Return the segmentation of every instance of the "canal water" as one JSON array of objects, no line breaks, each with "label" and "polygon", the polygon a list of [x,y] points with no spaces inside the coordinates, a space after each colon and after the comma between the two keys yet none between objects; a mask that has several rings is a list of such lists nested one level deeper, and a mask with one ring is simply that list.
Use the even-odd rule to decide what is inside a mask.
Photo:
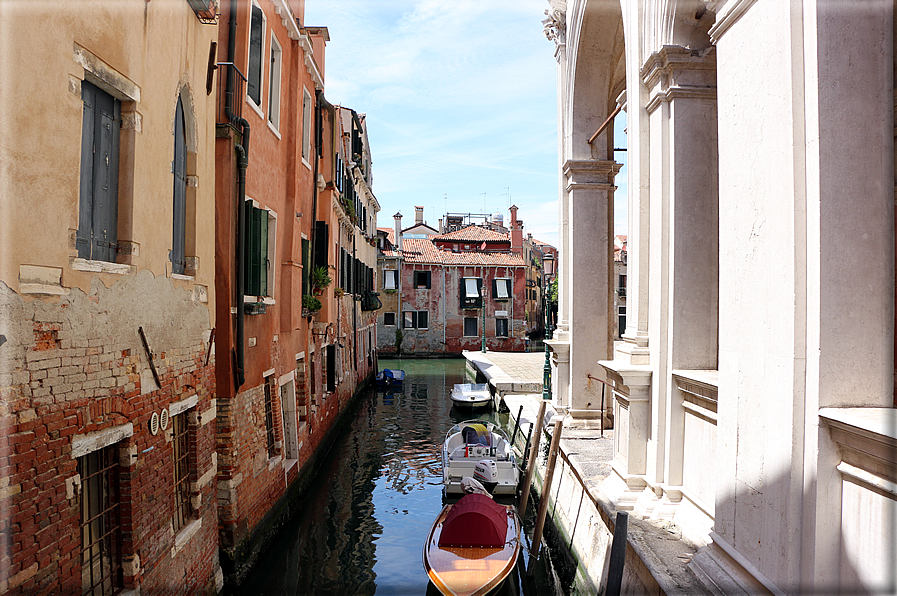
[{"label": "canal water", "polygon": [[[407,373],[403,389],[386,392],[372,388],[360,399],[351,420],[323,462],[311,490],[242,586],[231,593],[238,594],[330,594],[337,595],[396,594],[438,594],[424,570],[422,559],[423,546],[430,527],[443,506],[439,448],[449,427],[465,419],[482,418],[507,424],[508,415],[494,412],[473,415],[453,410],[449,396],[453,384],[472,381],[465,377],[465,359],[380,360],[380,368],[400,368]],[[529,551],[524,548],[521,565],[496,593],[534,595],[563,594],[562,583],[551,564],[546,548],[527,574],[523,567],[529,564]],[[535,506],[530,506],[524,521],[524,546],[529,547],[534,523]]]}]

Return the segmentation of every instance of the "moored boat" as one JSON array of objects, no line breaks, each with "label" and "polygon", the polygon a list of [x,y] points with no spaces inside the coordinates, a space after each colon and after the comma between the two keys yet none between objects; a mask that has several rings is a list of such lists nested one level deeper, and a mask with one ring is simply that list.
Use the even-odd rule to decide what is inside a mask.
[{"label": "moored boat", "polygon": [[445,492],[449,494],[459,494],[463,492],[461,481],[463,477],[473,477],[482,482],[491,493],[498,495],[511,495],[516,494],[520,476],[515,454],[507,435],[493,423],[479,420],[468,420],[455,425],[447,432],[442,448],[443,481]]},{"label": "moored boat", "polygon": [[455,384],[451,392],[450,397],[455,406],[461,408],[471,408],[491,407],[492,403],[492,397],[487,384],[474,384],[467,383],[463,384]]},{"label": "moored boat", "polygon": [[375,384],[380,387],[396,387],[401,386],[405,378],[405,373],[403,370],[391,369],[383,369],[375,378]]},{"label": "moored boat", "polygon": [[479,494],[467,494],[453,505],[445,505],[431,528],[424,546],[423,561],[430,580],[442,594],[449,596],[478,596],[486,594],[500,584],[513,569],[520,552],[520,521],[513,506],[498,504],[488,496]]}]

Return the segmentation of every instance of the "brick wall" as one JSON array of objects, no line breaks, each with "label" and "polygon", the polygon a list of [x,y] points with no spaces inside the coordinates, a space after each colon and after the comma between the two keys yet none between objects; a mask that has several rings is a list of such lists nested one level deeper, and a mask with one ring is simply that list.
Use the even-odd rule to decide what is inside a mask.
[{"label": "brick wall", "polygon": [[[6,340],[0,347],[0,537],[0,593],[25,594],[40,592],[71,593],[81,591],[81,503],[83,492],[77,457],[104,447],[112,450],[119,482],[120,545],[125,588],[138,588],[145,593],[188,594],[214,591],[219,570],[217,556],[217,511],[215,505],[215,390],[214,357],[206,365],[209,311],[164,279],[149,275],[86,295],[77,289],[57,302],[25,301],[0,282],[0,302],[5,306],[1,329]],[[186,399],[192,404],[183,414],[188,417],[190,504],[187,510],[188,523],[177,537],[173,532],[174,482],[171,424],[152,435],[149,424],[153,416]],[[161,387],[157,387],[136,329],[142,326],[150,340]],[[174,313],[178,326],[177,333],[167,329],[172,320],[157,313]]]}]

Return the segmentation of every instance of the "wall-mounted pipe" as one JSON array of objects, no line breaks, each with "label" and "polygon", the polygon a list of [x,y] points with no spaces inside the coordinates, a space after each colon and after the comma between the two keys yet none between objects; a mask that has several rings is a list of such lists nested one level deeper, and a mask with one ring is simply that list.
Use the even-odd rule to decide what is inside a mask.
[{"label": "wall-mounted pipe", "polygon": [[241,135],[241,143],[233,145],[237,158],[238,180],[236,212],[237,222],[237,235],[235,247],[236,308],[235,359],[234,384],[237,392],[245,381],[245,364],[243,295],[244,275],[243,249],[245,242],[245,232],[244,211],[246,172],[248,166],[250,133],[249,122],[234,113],[234,66],[238,0],[231,0],[229,19],[227,58],[232,70],[227,76],[225,96],[225,113],[230,123],[238,129]]}]

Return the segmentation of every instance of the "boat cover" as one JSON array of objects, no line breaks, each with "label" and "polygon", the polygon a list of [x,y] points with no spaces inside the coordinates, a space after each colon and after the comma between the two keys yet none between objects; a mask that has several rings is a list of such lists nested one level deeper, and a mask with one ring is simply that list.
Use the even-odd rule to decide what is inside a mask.
[{"label": "boat cover", "polygon": [[487,496],[476,493],[465,495],[451,508],[444,521],[438,544],[439,547],[489,547],[499,548],[503,546],[506,540],[507,530],[507,509]]},{"label": "boat cover", "polygon": [[490,433],[484,424],[471,424],[466,426],[465,426],[462,432],[462,437],[465,443],[470,444],[480,444],[490,446]]}]

